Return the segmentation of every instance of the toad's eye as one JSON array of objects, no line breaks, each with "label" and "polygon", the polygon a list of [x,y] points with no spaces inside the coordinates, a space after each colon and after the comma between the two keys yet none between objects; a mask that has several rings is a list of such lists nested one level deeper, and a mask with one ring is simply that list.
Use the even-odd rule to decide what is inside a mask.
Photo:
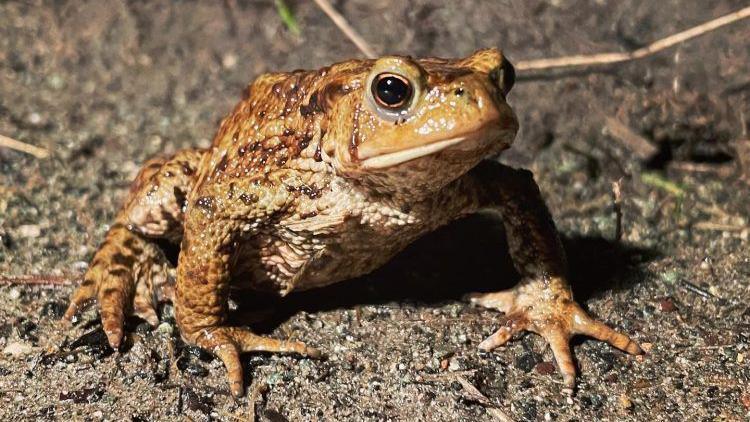
[{"label": "toad's eye", "polygon": [[379,106],[392,110],[396,110],[407,107],[413,94],[412,84],[407,79],[400,75],[392,73],[381,73],[373,78],[371,88],[373,97]]}]

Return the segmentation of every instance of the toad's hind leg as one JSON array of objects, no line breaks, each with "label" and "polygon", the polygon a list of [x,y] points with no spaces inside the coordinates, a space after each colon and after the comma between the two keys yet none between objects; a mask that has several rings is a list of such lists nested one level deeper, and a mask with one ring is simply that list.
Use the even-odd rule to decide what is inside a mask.
[{"label": "toad's hind leg", "polygon": [[125,317],[131,314],[137,315],[153,325],[157,324],[156,304],[161,292],[167,295],[171,289],[166,285],[169,275],[170,264],[155,240],[160,238],[176,242],[182,238],[183,205],[187,194],[193,186],[195,174],[203,155],[202,150],[184,150],[169,159],[154,159],[146,163],[133,183],[127,200],[90,264],[82,283],[72,296],[64,318],[69,320],[81,310],[96,299],[99,305],[103,327],[111,346],[118,347],[123,337],[123,324]]}]

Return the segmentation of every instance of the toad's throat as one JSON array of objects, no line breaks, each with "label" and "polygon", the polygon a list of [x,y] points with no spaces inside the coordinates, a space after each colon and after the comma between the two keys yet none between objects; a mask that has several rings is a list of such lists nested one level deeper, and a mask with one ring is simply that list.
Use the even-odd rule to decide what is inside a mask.
[{"label": "toad's throat", "polygon": [[428,144],[415,147],[368,158],[362,161],[361,165],[365,168],[370,169],[380,169],[390,167],[396,165],[418,158],[430,155],[452,146],[460,143],[467,139],[470,135],[464,135],[435,142]]}]

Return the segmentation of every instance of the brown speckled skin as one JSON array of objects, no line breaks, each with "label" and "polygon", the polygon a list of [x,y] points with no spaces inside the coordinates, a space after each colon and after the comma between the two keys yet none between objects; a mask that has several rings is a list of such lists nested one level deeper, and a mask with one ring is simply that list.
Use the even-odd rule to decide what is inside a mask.
[{"label": "brown speckled skin", "polygon": [[[497,50],[489,48],[464,59],[414,59],[402,57],[347,61],[316,71],[264,74],[248,87],[245,97],[223,121],[210,150],[184,150],[170,159],[149,161],[136,179],[127,202],[93,260],[80,288],[75,292],[65,317],[70,318],[91,299],[98,298],[104,329],[113,347],[120,346],[124,316],[132,312],[155,324],[158,320],[154,305],[164,294],[168,265],[153,239],[162,238],[181,243],[174,300],[177,320],[183,339],[215,353],[226,365],[233,395],[243,394],[240,353],[257,350],[291,352],[317,357],[321,352],[302,343],[258,337],[245,328],[225,326],[229,288],[263,289],[285,294],[293,290],[310,289],[358,276],[376,269],[418,237],[461,216],[487,208],[500,212],[507,230],[511,254],[524,281],[512,290],[472,297],[472,302],[506,312],[506,324],[478,346],[491,351],[522,330],[534,331],[548,339],[569,389],[576,376],[568,341],[572,335],[583,334],[602,339],[627,352],[640,354],[640,348],[629,338],[588,317],[574,301],[566,280],[565,256],[552,221],[531,174],[485,160],[510,146],[517,130],[516,116],[504,100],[513,82],[512,67]],[[374,74],[385,71],[397,72],[411,81],[415,94],[407,113],[394,119],[383,113],[372,100],[369,82]]]}]

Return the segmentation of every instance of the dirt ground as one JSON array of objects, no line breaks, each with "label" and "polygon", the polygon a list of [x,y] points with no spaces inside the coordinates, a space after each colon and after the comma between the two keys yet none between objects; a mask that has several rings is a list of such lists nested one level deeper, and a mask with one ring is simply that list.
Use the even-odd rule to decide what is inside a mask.
[{"label": "dirt ground", "polygon": [[[327,352],[328,360],[315,361],[292,356],[253,354],[244,357],[248,394],[237,402],[230,397],[221,363],[179,342],[170,305],[161,308],[162,324],[155,330],[134,320],[125,349],[116,353],[106,347],[96,312],[91,311],[72,329],[58,323],[73,285],[37,286],[8,281],[14,276],[38,274],[72,281],[85,270],[141,163],[149,157],[194,145],[208,145],[219,119],[230,110],[245,85],[263,71],[315,67],[360,55],[311,1],[289,1],[302,33],[293,35],[279,17],[273,1],[0,1],[0,133],[50,150],[46,160],[0,147],[0,306],[0,420],[271,420],[493,420],[496,407],[515,420],[748,420],[750,416],[750,186],[747,177],[750,104],[750,23],[743,21],[646,60],[586,71],[522,73],[509,99],[523,126],[515,146],[500,160],[533,170],[566,242],[575,295],[593,315],[633,336],[649,352],[642,357],[627,356],[600,342],[579,338],[574,347],[580,372],[578,393],[571,399],[561,394],[561,379],[546,343],[529,334],[492,353],[479,353],[476,345],[502,323],[502,315],[470,307],[462,297],[466,292],[499,290],[516,282],[499,221],[487,216],[470,217],[420,240],[383,269],[364,278],[278,300],[261,297],[246,298],[235,318],[273,336],[301,338]],[[583,1],[565,0],[450,1],[343,0],[332,2],[379,52],[462,57],[480,47],[499,46],[514,61],[571,54],[627,50],[748,5],[746,0]],[[657,148],[654,154],[626,145],[614,122]],[[622,238],[618,241],[612,182],[622,179]],[[462,381],[475,386],[488,400],[470,394]]]}]

